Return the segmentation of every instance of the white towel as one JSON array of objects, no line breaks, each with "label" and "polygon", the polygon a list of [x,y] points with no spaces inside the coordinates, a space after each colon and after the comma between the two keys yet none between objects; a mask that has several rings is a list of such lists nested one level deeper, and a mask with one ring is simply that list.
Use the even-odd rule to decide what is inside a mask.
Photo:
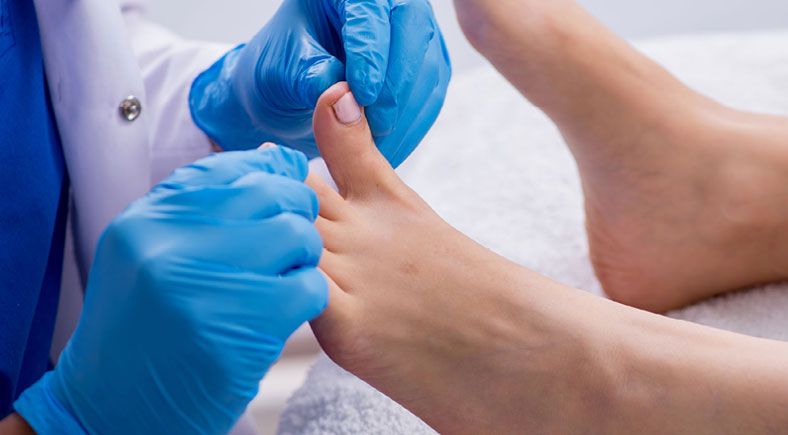
[{"label": "white towel", "polygon": [[[484,245],[510,259],[561,282],[598,294],[602,294],[589,261],[583,223],[582,197],[576,167],[555,126],[489,66],[456,78],[451,87],[444,111],[432,132],[400,173],[449,223]],[[743,109],[788,115],[788,30],[770,33],[675,37],[651,40],[636,45],[694,88],[729,105]],[[369,386],[339,368],[322,355],[303,385],[293,396],[280,419],[280,435],[309,434],[412,434],[435,433],[421,421]],[[708,300],[670,315],[674,317],[756,336],[788,340],[788,285],[776,285]]]}]

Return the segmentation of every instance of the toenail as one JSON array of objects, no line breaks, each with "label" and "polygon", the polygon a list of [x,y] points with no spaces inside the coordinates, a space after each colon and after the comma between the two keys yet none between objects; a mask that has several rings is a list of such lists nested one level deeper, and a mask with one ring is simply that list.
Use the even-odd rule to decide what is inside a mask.
[{"label": "toenail", "polygon": [[352,93],[348,92],[337,101],[333,106],[335,114],[340,123],[347,125],[355,124],[361,117],[361,109]]}]

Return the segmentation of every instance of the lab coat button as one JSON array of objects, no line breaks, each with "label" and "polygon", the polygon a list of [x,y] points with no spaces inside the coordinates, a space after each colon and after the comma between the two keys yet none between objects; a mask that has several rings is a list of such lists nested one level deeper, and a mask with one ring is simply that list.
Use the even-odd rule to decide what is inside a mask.
[{"label": "lab coat button", "polygon": [[131,122],[135,120],[140,116],[142,108],[140,101],[134,96],[130,96],[121,102],[119,109],[121,116],[126,120]]}]

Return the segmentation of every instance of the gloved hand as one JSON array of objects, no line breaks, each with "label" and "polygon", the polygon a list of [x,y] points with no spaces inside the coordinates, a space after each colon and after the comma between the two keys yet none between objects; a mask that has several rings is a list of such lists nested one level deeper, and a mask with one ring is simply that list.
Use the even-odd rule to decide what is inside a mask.
[{"label": "gloved hand", "polygon": [[87,287],[83,313],[77,329],[55,368],[22,395],[14,407],[38,433],[144,434],[227,433],[257,392],[259,381],[280,353],[286,339],[300,324],[317,316],[327,304],[327,283],[316,267],[323,248],[321,240],[312,223],[319,211],[315,193],[302,183],[308,172],[303,154],[282,147],[264,150],[218,154],[178,170],[144,198],[136,202],[114,220],[102,236]]},{"label": "gloved hand", "polygon": [[320,95],[335,83],[346,79],[359,104],[366,107],[366,114],[378,148],[394,167],[398,166],[415,148],[434,122],[442,106],[451,73],[449,58],[441,33],[428,0],[284,0],[276,14],[248,44],[236,47],[193,81],[190,97],[191,114],[197,125],[224,150],[250,149],[265,141],[277,142],[302,151],[311,158],[319,155],[312,132],[312,112]]}]

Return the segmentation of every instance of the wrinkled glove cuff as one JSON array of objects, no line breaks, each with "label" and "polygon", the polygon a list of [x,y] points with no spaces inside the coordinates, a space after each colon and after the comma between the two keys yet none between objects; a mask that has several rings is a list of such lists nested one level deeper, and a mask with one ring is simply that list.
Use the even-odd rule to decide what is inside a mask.
[{"label": "wrinkled glove cuff", "polygon": [[14,404],[15,411],[24,418],[37,434],[47,435],[52,434],[81,435],[88,434],[84,428],[54,395],[50,386],[53,373],[50,371],[28,389],[24,391]]}]

